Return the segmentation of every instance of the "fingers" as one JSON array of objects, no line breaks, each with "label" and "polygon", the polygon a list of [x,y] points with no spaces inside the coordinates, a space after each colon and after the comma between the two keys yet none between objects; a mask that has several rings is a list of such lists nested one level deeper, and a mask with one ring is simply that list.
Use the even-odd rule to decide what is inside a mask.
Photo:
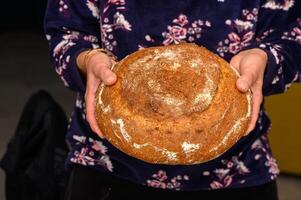
[{"label": "fingers", "polygon": [[260,110],[260,106],[262,102],[263,98],[262,93],[260,89],[256,88],[253,92],[252,99],[252,111],[251,118],[248,129],[247,130],[246,135],[252,131],[255,128],[256,124],[259,114]]},{"label": "fingers", "polygon": [[107,85],[111,85],[115,83],[117,79],[117,78],[116,74],[111,71],[110,67],[115,63],[111,58],[104,54],[100,53],[101,54],[95,54],[87,63],[87,83],[85,96],[86,106],[86,118],[93,132],[95,132],[99,137],[104,138],[103,134],[99,128],[95,117],[95,96],[97,89],[99,85],[102,81]]},{"label": "fingers", "polygon": [[91,75],[90,73],[95,76],[102,80],[106,85],[111,85],[115,83],[117,79],[117,78],[116,74],[112,72],[110,68],[115,62],[112,58],[107,55],[103,53],[98,53],[100,54],[96,54],[88,60],[86,64],[87,68],[87,76]]},{"label": "fingers", "polygon": [[117,79],[117,78],[116,74],[111,71],[108,67],[102,67],[100,71],[100,77],[103,82],[107,85],[111,85],[115,83]]},{"label": "fingers", "polygon": [[250,88],[252,92],[252,107],[251,118],[248,129],[247,130],[246,135],[252,131],[255,128],[256,124],[259,114],[260,110],[260,106],[262,102],[263,98],[262,93],[262,84],[261,77],[257,69],[258,69],[254,64],[250,63],[246,63],[242,62],[240,66],[241,77],[239,77],[236,83],[238,89],[242,92],[247,92]]},{"label": "fingers", "polygon": [[240,75],[241,75],[238,79],[236,83],[238,89],[242,92],[247,92],[249,90],[256,80],[256,72],[257,74],[256,68],[249,65],[240,65]]},{"label": "fingers", "polygon": [[246,64],[240,67],[241,74],[241,77],[239,77],[236,83],[238,89],[242,92],[247,92],[250,88],[252,92],[252,107],[251,118],[248,129],[247,130],[246,135],[252,131],[255,128],[258,117],[260,110],[260,106],[262,102],[263,98],[262,93],[262,86],[261,81],[257,80],[259,79],[258,75],[256,75],[257,72],[256,67],[252,67],[252,65],[246,65]]},{"label": "fingers", "polygon": [[240,76],[237,80],[236,85],[238,89],[242,92],[247,92],[250,88],[255,80],[254,79],[254,68],[251,67],[253,66],[247,66],[250,65],[242,60],[240,55],[238,54],[231,59],[230,64],[239,71],[240,75]]},{"label": "fingers", "polygon": [[260,106],[263,100],[262,89],[263,76],[265,68],[267,61],[267,56],[264,51],[255,49],[250,50],[242,51],[231,59],[230,64],[239,70],[241,76],[237,79],[236,84],[237,88],[242,92],[247,92],[250,88],[252,92],[252,109],[250,122],[246,134],[247,134],[255,128],[256,124],[259,114],[260,110]]},{"label": "fingers", "polygon": [[98,126],[95,116],[95,94],[100,81],[97,77],[90,75],[92,76],[87,76],[87,87],[85,95],[86,107],[86,118],[93,132],[95,132],[99,137],[103,138],[103,135]]},{"label": "fingers", "polygon": [[252,78],[248,75],[244,75],[240,77],[239,77],[237,81],[236,80],[236,85],[238,89],[242,92],[247,92],[250,88],[251,87],[253,82]]}]

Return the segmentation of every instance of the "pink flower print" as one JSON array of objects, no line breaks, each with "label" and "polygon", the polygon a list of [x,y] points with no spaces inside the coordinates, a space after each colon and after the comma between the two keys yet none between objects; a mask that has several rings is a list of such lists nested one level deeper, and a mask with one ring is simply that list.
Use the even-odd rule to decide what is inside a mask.
[{"label": "pink flower print", "polygon": [[273,178],[277,176],[274,175],[278,175],[280,171],[279,170],[278,166],[275,159],[272,157],[268,155],[266,156],[267,160],[265,164],[268,168],[269,166],[269,173],[271,173],[271,177]]},{"label": "pink flower print", "polygon": [[243,11],[243,15],[245,19],[249,21],[256,20],[257,20],[258,9],[256,8],[252,9],[254,10],[250,10],[244,9]]},{"label": "pink flower print", "polygon": [[236,168],[237,169],[239,174],[243,174],[251,172],[250,171],[245,165],[242,161],[238,160],[239,159],[235,156],[233,156],[232,159],[233,163],[235,164]]},{"label": "pink flower print", "polygon": [[92,143],[92,149],[94,149],[94,150],[99,152],[103,154],[106,154],[107,150],[107,147],[103,145],[103,143],[99,141],[93,140]]},{"label": "pink flower print", "polygon": [[171,182],[175,188],[179,188],[181,184],[181,183],[177,181],[182,179],[177,179],[179,178],[175,177],[171,179]]},{"label": "pink flower print", "polygon": [[104,167],[108,170],[112,172],[113,170],[113,166],[109,156],[105,153],[107,153],[107,147],[103,145],[102,141],[95,140],[91,138],[88,138],[85,136],[74,135],[73,138],[77,143],[75,144],[84,144],[88,147],[82,147],[80,151],[75,151],[72,158],[71,157],[71,162],[77,163],[85,165],[99,165]]},{"label": "pink flower print", "polygon": [[251,41],[254,35],[255,34],[251,31],[250,31],[245,34],[243,36],[242,42],[245,43],[247,43]]},{"label": "pink flower print", "polygon": [[253,38],[254,34],[253,29],[254,25],[257,21],[258,10],[255,8],[251,10],[246,10],[245,8],[242,12],[242,18],[233,20],[228,19],[224,22],[230,28],[230,32],[227,37],[223,41],[219,41],[218,44],[217,52],[218,52],[220,56],[224,57],[226,52],[227,53],[235,54],[237,53],[244,47],[248,46]]},{"label": "pink flower print", "polygon": [[[102,45],[107,49],[112,52],[117,45],[117,42],[114,37],[113,30],[120,29],[121,29],[125,31],[131,31],[131,26],[130,22],[126,20],[124,15],[123,12],[127,10],[126,9],[124,5],[126,4],[126,0],[110,0],[105,4],[102,16],[103,20],[103,22],[101,27],[101,31]],[[109,14],[114,13],[112,18],[111,15]]]},{"label": "pink flower print", "polygon": [[227,163],[227,168],[232,168],[234,166],[233,162],[229,161]]},{"label": "pink flower print", "polygon": [[265,31],[260,35],[256,37],[256,41],[259,42],[264,39],[272,33],[274,32],[274,29],[270,29],[266,31]]},{"label": "pink flower print", "polygon": [[258,9],[256,8],[252,8],[254,9],[246,10],[248,9],[243,9],[242,12],[244,18],[248,19],[248,16],[251,15],[255,16],[255,18],[258,14]]},{"label": "pink flower print", "polygon": [[235,20],[234,21],[234,25],[238,32],[242,32],[246,30],[252,29],[252,28],[254,24],[254,22],[249,21],[245,21],[237,19]]},{"label": "pink flower print", "polygon": [[89,152],[88,148],[83,148],[79,151],[75,151],[74,156],[75,157],[71,158],[71,161],[77,163],[84,165],[94,165],[93,159],[89,156],[86,156],[90,153]]},{"label": "pink flower print", "polygon": [[263,148],[263,145],[260,139],[258,139],[254,141],[251,147],[251,149],[259,149]]},{"label": "pink flower print", "polygon": [[240,43],[236,42],[237,43],[230,43],[229,47],[228,48],[229,52],[235,54],[240,51],[241,47]]},{"label": "pink flower print", "polygon": [[[240,160],[244,153],[240,152],[236,156],[232,156],[231,159],[222,159],[220,164],[224,165],[224,168],[220,168],[216,169],[211,172],[207,171],[203,171],[203,176],[208,176],[213,181],[208,185],[212,189],[216,189],[229,187],[233,184],[246,184],[246,179],[240,179],[244,176],[242,174],[251,173],[251,171],[242,160]],[[268,143],[267,132],[254,142],[251,147],[251,151],[253,151],[253,158],[255,163],[259,160],[264,161],[271,178],[271,179],[275,179],[279,173],[279,170],[275,159],[271,155],[269,151],[269,145]],[[269,128],[268,132],[271,129]]]},{"label": "pink flower print", "polygon": [[81,143],[85,143],[86,139],[87,139],[86,136],[73,135],[73,138],[76,142]]},{"label": "pink flower print", "polygon": [[122,10],[120,9],[125,9],[124,6],[126,4],[125,0],[108,0],[106,4],[104,6],[103,14],[106,15],[109,8],[113,6],[117,6],[117,9]]},{"label": "pink flower print", "polygon": [[116,5],[125,5],[125,0],[109,0],[108,3]]},{"label": "pink flower print", "polygon": [[152,39],[150,35],[146,35],[145,37],[146,41],[153,42],[154,42],[154,41],[153,37]]},{"label": "pink flower print", "polygon": [[167,185],[165,184],[167,183],[163,183],[157,180],[147,180],[147,185],[151,187],[160,188],[165,189]]},{"label": "pink flower print", "polygon": [[214,172],[219,179],[222,180],[230,171],[230,169],[224,169],[220,168],[222,169],[215,169]]},{"label": "pink flower print", "polygon": [[189,180],[189,176],[188,175],[184,175],[183,178],[185,180]]},{"label": "pink flower print", "polygon": [[229,187],[232,183],[233,180],[231,175],[228,175],[223,178],[219,180],[221,181],[213,181],[210,185],[211,189],[217,189]]},{"label": "pink flower print", "polygon": [[163,35],[166,39],[163,42],[164,45],[167,45],[172,43],[176,43],[176,44],[180,42],[180,41],[186,39],[187,29],[179,26],[168,26],[168,28],[169,32]]},{"label": "pink flower print", "polygon": [[188,20],[186,15],[182,14],[180,14],[178,18],[173,20],[172,22],[179,25],[183,27],[184,26],[187,24],[188,24]]},{"label": "pink flower print", "polygon": [[272,0],[268,0],[270,1],[266,1],[266,2],[262,7],[269,9],[275,10],[279,9],[280,10],[288,11],[295,3],[295,0],[284,0],[284,3],[278,3],[278,1]]},{"label": "pink flower print", "polygon": [[87,0],[86,4],[88,8],[91,12],[92,15],[97,19],[99,19],[99,12],[100,14],[98,7],[98,0]]},{"label": "pink flower print", "polygon": [[246,17],[247,20],[253,20],[254,19],[254,15],[249,13]]},{"label": "pink flower print", "polygon": [[115,29],[120,28],[124,29],[128,31],[131,31],[131,24],[125,19],[124,15],[118,12],[114,15],[114,23]]},{"label": "pink flower print", "polygon": [[111,172],[113,172],[113,166],[111,161],[108,155],[104,155],[99,158],[95,160],[97,161],[95,163],[99,165],[103,166],[108,170]]},{"label": "pink flower print", "polygon": [[141,49],[147,48],[141,45],[138,45],[138,50],[143,50]]},{"label": "pink flower print", "polygon": [[203,176],[209,176],[210,174],[210,172],[208,171],[204,171],[203,174]]},{"label": "pink flower print", "polygon": [[227,52],[234,54],[238,53],[242,48],[250,44],[250,42],[252,39],[254,35],[254,33],[250,31],[246,33],[240,35],[236,34],[238,33],[232,32],[229,34],[228,35],[228,39],[226,39],[222,42],[219,42],[219,47],[217,50],[220,54],[222,56]]},{"label": "pink flower print", "polygon": [[261,157],[261,155],[260,154],[256,154],[254,157],[255,160],[259,160]]},{"label": "pink flower print", "polygon": [[67,4],[64,0],[60,0],[59,3],[59,12],[66,14],[67,14],[68,8],[69,8]]},{"label": "pink flower print", "polygon": [[295,27],[291,33],[292,35],[296,35],[301,36],[301,29],[299,27]]},{"label": "pink flower print", "polygon": [[232,181],[232,176],[229,176],[229,175],[225,177],[224,180],[224,187],[227,187],[231,185]]},{"label": "pink flower print", "polygon": [[236,33],[232,32],[233,33],[228,34],[228,39],[229,37],[230,41],[235,42],[240,42],[240,38]]},{"label": "pink flower print", "polygon": [[53,51],[53,56],[55,60],[55,69],[58,74],[63,81],[66,86],[68,87],[69,85],[67,81],[64,76],[66,68],[70,61],[70,55],[64,56],[66,57],[62,56],[73,46],[77,44],[76,43],[78,39],[82,39],[91,42],[93,46],[97,46],[97,41],[98,42],[96,37],[91,35],[83,35],[76,31],[71,31],[66,28],[67,27],[62,27],[65,32],[65,33],[62,37],[61,41],[56,45]]},{"label": "pink flower print", "polygon": [[301,46],[301,19],[298,19],[299,27],[295,27],[289,32],[284,32],[283,37],[282,35],[282,39],[291,40],[296,42],[300,44]]},{"label": "pink flower print", "polygon": [[102,35],[103,37],[107,37],[108,33],[112,32],[113,31],[112,26],[113,25],[105,24],[102,26]]},{"label": "pink flower print", "polygon": [[155,179],[150,179],[146,180],[146,184],[151,187],[159,188],[164,189],[180,190],[181,185],[180,181],[187,181],[189,180],[189,176],[187,175],[178,175],[170,179],[168,177],[165,171],[161,170],[158,171],[158,172],[152,175],[153,176],[151,177]]},{"label": "pink flower print", "polygon": [[[242,40],[239,35],[233,32],[229,34],[228,33],[228,37],[230,41],[230,43],[228,49],[230,53],[236,54],[239,51],[247,44],[251,41],[254,35],[254,33],[250,31],[242,35]],[[226,41],[225,43],[227,43]]]},{"label": "pink flower print", "polygon": [[[211,27],[211,23],[208,21],[196,20],[191,23],[189,23],[189,21],[186,15],[182,14],[180,14],[177,18],[172,20],[173,25],[168,25],[167,27],[167,31],[163,32],[162,35],[164,39],[162,43],[164,45],[168,45],[174,43],[176,44],[184,40],[188,40],[188,41],[192,42],[201,37],[201,34],[205,27]],[[145,37],[145,40],[149,43],[154,43],[157,42],[153,39],[151,37],[148,33]],[[138,46],[145,46],[140,44],[139,44]],[[148,46],[150,45],[145,45]]]},{"label": "pink flower print", "polygon": [[297,27],[296,26],[293,30],[293,31],[292,35],[296,37],[296,39],[295,39],[300,45],[301,43],[301,29]]},{"label": "pink flower print", "polygon": [[166,172],[162,170],[159,170],[157,174],[153,174],[153,176],[151,176],[159,180],[160,181],[165,181],[167,179]]},{"label": "pink flower print", "polygon": [[220,182],[216,181],[213,181],[210,185],[211,188],[214,189],[218,189],[223,188],[223,186]]}]

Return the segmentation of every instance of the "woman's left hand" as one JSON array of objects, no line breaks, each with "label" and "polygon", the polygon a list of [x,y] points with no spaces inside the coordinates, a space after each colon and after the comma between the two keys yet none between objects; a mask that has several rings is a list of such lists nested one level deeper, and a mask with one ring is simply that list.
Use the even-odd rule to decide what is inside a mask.
[{"label": "woman's left hand", "polygon": [[251,119],[246,135],[250,132],[255,128],[258,117],[259,116],[260,106],[263,100],[263,96],[262,92],[264,73],[267,62],[268,57],[266,53],[262,50],[258,48],[255,48],[247,50],[241,52],[236,55],[231,59],[230,64],[238,70],[241,76],[239,78],[236,83],[237,88],[242,92],[246,92],[250,89],[252,93],[252,110]]}]

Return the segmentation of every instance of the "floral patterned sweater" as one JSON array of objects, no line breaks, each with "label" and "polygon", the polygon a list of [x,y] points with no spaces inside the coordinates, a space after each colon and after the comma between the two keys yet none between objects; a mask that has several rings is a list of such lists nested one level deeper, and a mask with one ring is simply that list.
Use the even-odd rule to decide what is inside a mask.
[{"label": "floral patterned sweater", "polygon": [[226,188],[235,188],[259,185],[275,179],[279,173],[275,160],[272,156],[268,141],[267,134],[270,128],[270,121],[262,105],[256,128],[247,136],[241,139],[229,150],[217,158],[206,163],[186,166],[182,165],[171,166],[167,165],[150,164],[129,156],[117,149],[104,139],[100,139],[96,134],[92,132],[85,118],[85,104],[84,100],[85,82],[81,77],[76,65],[76,57],[83,50],[100,47],[110,50],[120,59],[140,48],[158,45],[168,45],[182,41],[193,42],[204,46],[229,61],[233,56],[243,50],[251,48],[262,48],[268,55],[268,62],[264,77],[263,92],[264,96],[285,92],[292,83],[301,81],[301,0],[188,0],[182,1],[162,0],[49,0],[45,17],[45,31],[50,47],[50,55],[56,71],[66,86],[77,93],[76,103],[70,121],[67,138],[71,148],[65,165],[70,166],[75,163],[91,167],[108,174],[147,186],[165,189],[178,190],[196,190]]}]

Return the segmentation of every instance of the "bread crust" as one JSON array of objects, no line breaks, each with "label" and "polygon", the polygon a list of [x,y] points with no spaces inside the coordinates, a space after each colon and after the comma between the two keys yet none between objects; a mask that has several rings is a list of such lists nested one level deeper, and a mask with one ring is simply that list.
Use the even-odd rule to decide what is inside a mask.
[{"label": "bread crust", "polygon": [[117,148],[129,155],[149,163],[176,165],[180,164],[184,165],[197,164],[214,159],[232,147],[245,133],[250,122],[251,106],[251,92],[241,93],[236,89],[236,81],[239,75],[226,61],[205,48],[192,43],[181,43],[174,45],[144,48],[129,55],[116,64],[112,69],[117,74],[117,82],[112,86],[105,86],[102,82],[97,90],[96,101],[96,118],[100,129],[107,140]]}]

